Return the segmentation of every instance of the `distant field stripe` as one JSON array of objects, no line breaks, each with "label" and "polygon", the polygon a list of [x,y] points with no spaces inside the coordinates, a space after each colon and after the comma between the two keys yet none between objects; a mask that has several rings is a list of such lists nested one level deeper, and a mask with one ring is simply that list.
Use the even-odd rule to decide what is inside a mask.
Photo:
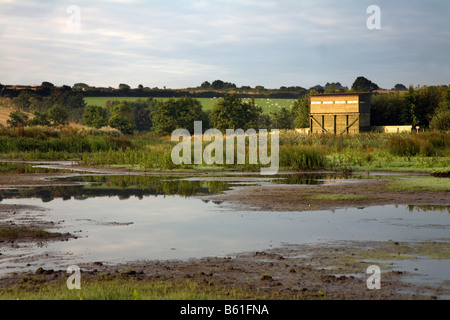
[{"label": "distant field stripe", "polygon": [[[259,98],[255,99],[255,103],[263,109],[263,113],[269,114],[274,111],[278,110],[283,107],[290,109],[293,105],[294,99],[271,99]],[[131,101],[135,101],[139,99],[147,99],[140,97],[85,97],[84,99],[87,105],[95,105],[105,107],[108,100]],[[211,110],[213,106],[217,100],[217,98],[195,98],[202,104],[204,112],[205,111]],[[160,100],[166,100],[169,98],[154,98]],[[249,98],[243,98],[244,101],[249,101]]]}]

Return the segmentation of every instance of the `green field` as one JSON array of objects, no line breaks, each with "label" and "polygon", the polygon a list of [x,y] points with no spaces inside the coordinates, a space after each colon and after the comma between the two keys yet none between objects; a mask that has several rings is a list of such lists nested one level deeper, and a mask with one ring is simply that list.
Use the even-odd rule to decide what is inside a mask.
[{"label": "green field", "polygon": [[[283,106],[289,108],[293,105],[294,99],[263,99],[255,99],[255,103],[262,108],[263,112],[268,114],[272,111],[277,110]],[[135,101],[139,99],[144,99],[146,98],[134,97],[84,97],[85,101],[87,105],[96,105],[100,106],[105,107],[108,100],[131,101]],[[214,104],[219,98],[195,98],[202,104],[204,112],[205,111],[211,110]],[[169,98],[155,98],[161,100],[166,100]],[[243,101],[249,101],[249,98],[244,98]]]}]

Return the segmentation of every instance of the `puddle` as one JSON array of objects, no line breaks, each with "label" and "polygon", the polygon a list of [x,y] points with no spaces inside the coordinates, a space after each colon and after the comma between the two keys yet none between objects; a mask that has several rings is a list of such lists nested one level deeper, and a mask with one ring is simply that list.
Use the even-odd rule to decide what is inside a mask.
[{"label": "puddle", "polygon": [[[423,285],[430,285],[435,283],[439,283],[443,279],[450,280],[450,259],[429,259],[425,257],[418,257],[415,259],[408,259],[391,261],[387,261],[393,263],[393,270],[396,270],[406,272],[410,275],[403,278],[403,281],[410,282]],[[450,284],[447,284],[447,288],[450,288]]]}]

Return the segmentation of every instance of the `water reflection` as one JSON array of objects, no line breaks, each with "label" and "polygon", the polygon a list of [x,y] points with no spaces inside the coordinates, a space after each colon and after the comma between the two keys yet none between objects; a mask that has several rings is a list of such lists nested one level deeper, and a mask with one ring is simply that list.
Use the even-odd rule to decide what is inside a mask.
[{"label": "water reflection", "polygon": [[206,176],[193,176],[189,177],[183,176],[139,175],[102,175],[96,174],[72,176],[63,178],[59,178],[55,180],[79,183],[78,185],[66,186],[59,185],[51,186],[27,187],[0,189],[0,200],[14,198],[38,198],[45,202],[53,201],[55,198],[84,200],[91,197],[106,197],[116,196],[120,199],[127,199],[134,196],[140,199],[146,196],[171,195],[177,195],[185,197],[216,194],[228,190],[234,186],[278,184],[306,184],[310,185],[337,182],[348,177],[338,174],[287,174],[269,178],[265,178],[260,175],[246,175],[232,176],[228,175]]},{"label": "water reflection", "polygon": [[446,212],[450,213],[450,206],[444,205],[407,205],[407,208],[409,212],[434,212],[438,211],[441,212]]},{"label": "water reflection", "polygon": [[127,175],[116,176],[88,175],[59,179],[63,180],[82,183],[80,185],[68,186],[50,186],[28,187],[9,189],[0,189],[0,200],[14,198],[39,198],[44,202],[48,202],[58,198],[65,200],[73,199],[82,200],[92,197],[107,197],[116,196],[120,199],[127,199],[133,196],[141,199],[145,196],[172,195],[178,195],[186,197],[197,195],[202,195],[215,194],[228,189],[229,187],[227,183],[219,181],[186,181],[178,179],[159,176]]}]

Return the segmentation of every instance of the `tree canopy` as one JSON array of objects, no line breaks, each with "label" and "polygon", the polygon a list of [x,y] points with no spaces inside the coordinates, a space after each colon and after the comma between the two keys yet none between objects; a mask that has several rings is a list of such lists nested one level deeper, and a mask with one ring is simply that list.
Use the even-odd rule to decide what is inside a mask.
[{"label": "tree canopy", "polygon": [[280,110],[274,111],[271,114],[271,116],[272,128],[277,129],[294,129],[294,120],[293,113],[287,108],[283,106]]},{"label": "tree canopy", "polygon": [[88,105],[85,109],[82,118],[84,123],[89,126],[92,127],[96,128],[100,128],[107,125],[108,123],[108,114],[107,110],[102,107],[94,105]]},{"label": "tree canopy", "polygon": [[208,127],[208,115],[203,111],[201,103],[197,100],[190,97],[177,98],[179,99],[171,98],[165,101],[158,101],[152,118],[153,124],[153,131],[160,135],[170,135],[175,129],[180,128],[187,129],[191,134],[194,133],[194,121],[203,121],[203,128]]},{"label": "tree canopy", "polygon": [[364,92],[377,90],[379,89],[378,85],[374,83],[366,78],[362,76],[358,76],[352,85],[352,90],[359,92]]},{"label": "tree canopy", "polygon": [[210,116],[211,126],[225,132],[226,129],[242,129],[246,130],[250,128],[258,129],[259,119],[262,112],[261,107],[256,106],[253,98],[249,102],[245,102],[240,98],[235,95],[228,95],[223,98],[220,98],[212,108]]}]

